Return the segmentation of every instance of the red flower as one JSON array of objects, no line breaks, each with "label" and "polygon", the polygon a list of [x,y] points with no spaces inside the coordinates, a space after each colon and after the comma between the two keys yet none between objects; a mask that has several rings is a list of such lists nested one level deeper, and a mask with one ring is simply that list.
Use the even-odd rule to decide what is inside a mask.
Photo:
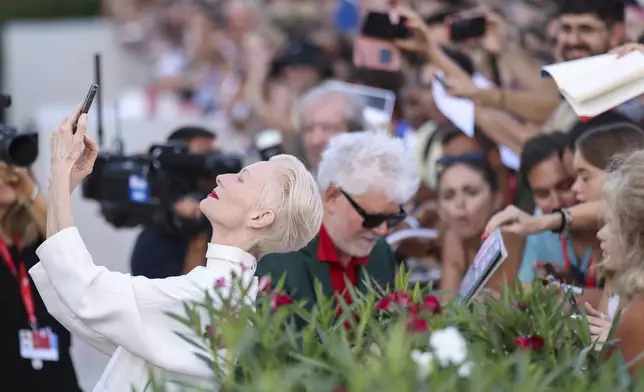
[{"label": "red flower", "polygon": [[225,278],[220,278],[216,280],[216,287],[221,288],[225,286],[226,285],[226,281]]},{"label": "red flower", "polygon": [[426,320],[413,316],[411,316],[407,326],[409,331],[414,332],[420,332],[418,333],[427,332],[428,330],[428,325]]},{"label": "red flower", "polygon": [[519,336],[515,338],[515,346],[518,348],[529,351],[535,351],[541,349],[544,345],[544,341],[542,337],[538,336]]},{"label": "red flower", "polygon": [[280,307],[292,304],[294,302],[293,301],[292,297],[286,294],[276,294],[272,297],[271,302],[271,307],[273,311],[277,311]]},{"label": "red flower", "polygon": [[401,306],[405,308],[407,308],[411,302],[409,297],[407,293],[403,292],[394,292],[392,295],[392,300],[397,303]]},{"label": "red flower", "polygon": [[393,301],[392,296],[388,295],[381,298],[376,305],[376,312],[388,311],[389,313],[392,309],[391,308],[391,304]]},{"label": "red flower", "polygon": [[436,296],[431,295],[427,295],[423,300],[423,307],[428,310],[434,314],[439,314],[441,311],[441,306],[440,302]]}]

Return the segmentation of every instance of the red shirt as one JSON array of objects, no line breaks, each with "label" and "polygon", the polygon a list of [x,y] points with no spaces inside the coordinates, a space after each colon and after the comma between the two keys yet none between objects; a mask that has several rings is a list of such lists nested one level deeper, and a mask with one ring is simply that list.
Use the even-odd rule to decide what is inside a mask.
[{"label": "red shirt", "polygon": [[[347,304],[351,304],[351,298],[346,284],[345,277],[355,287],[358,281],[358,271],[357,266],[366,264],[370,256],[355,258],[351,258],[346,267],[342,265],[335,247],[324,226],[320,229],[317,253],[317,257],[320,262],[328,263],[332,287],[334,294],[339,295],[343,295]],[[338,312],[341,313],[341,307]]]}]

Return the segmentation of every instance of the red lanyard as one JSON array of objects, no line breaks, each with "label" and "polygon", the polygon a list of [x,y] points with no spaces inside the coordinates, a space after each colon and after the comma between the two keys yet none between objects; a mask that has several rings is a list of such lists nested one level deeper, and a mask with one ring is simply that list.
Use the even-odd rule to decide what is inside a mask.
[{"label": "red lanyard", "polygon": [[[28,277],[27,270],[24,263],[20,258],[16,264],[5,241],[0,239],[0,254],[11,273],[19,280],[21,299],[26,310],[30,326],[35,329],[37,324],[37,320],[35,310],[35,305],[30,282]],[[14,242],[18,249],[20,249],[20,238],[16,237]]]},{"label": "red lanyard", "polygon": [[514,203],[518,190],[517,175],[514,173],[509,173],[508,178],[508,184],[507,205],[511,205]]},{"label": "red lanyard", "polygon": [[[592,261],[592,254],[589,260],[588,272],[586,278],[586,286],[591,288],[596,286],[596,280],[595,267]],[[568,251],[567,242],[567,238],[562,236],[561,241],[561,245],[562,253],[564,261],[564,267],[568,272],[571,268],[571,263]]]}]

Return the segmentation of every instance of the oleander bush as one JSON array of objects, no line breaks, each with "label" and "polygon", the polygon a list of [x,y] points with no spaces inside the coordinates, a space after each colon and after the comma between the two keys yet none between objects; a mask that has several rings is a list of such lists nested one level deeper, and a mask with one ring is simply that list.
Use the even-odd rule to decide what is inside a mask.
[{"label": "oleander bush", "polygon": [[[411,392],[434,391],[483,392],[595,392],[644,391],[644,377],[628,377],[624,363],[616,356],[607,356],[611,343],[600,344],[591,341],[585,317],[573,318],[563,305],[564,301],[550,288],[537,287],[529,293],[506,291],[501,298],[463,305],[455,301],[443,305],[429,288],[407,288],[407,276],[403,272],[391,291],[373,284],[367,294],[351,293],[353,302],[350,306],[342,299],[337,300],[342,316],[337,317],[336,299],[324,297],[318,287],[320,300],[309,309],[302,303],[296,303],[287,295],[263,282],[255,306],[241,304],[230,299],[248,291],[233,278],[236,296],[228,295],[229,290],[215,289],[224,306],[216,309],[211,304],[213,298],[206,298],[203,304],[186,305],[186,315],[171,316],[189,326],[195,334],[182,337],[196,347],[207,347],[199,356],[210,365],[225,392],[342,392]],[[300,332],[294,327],[298,317],[308,323]],[[206,310],[209,317],[205,320],[199,317],[199,308]],[[221,348],[226,348],[226,355],[214,355]]]}]

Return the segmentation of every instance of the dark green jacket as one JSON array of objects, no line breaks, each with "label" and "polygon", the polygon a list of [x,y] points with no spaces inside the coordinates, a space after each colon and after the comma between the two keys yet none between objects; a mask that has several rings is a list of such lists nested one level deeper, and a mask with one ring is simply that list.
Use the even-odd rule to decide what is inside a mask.
[{"label": "dark green jacket", "polygon": [[[331,297],[333,293],[328,263],[320,262],[317,258],[317,252],[319,237],[316,236],[308,245],[299,251],[280,254],[273,254],[266,256],[259,261],[256,273],[258,277],[270,275],[273,286],[277,284],[282,276],[286,273],[286,279],[283,291],[292,296],[295,301],[307,300],[309,308],[316,302],[315,289],[315,279],[319,280],[326,296]],[[382,238],[375,245],[370,255],[367,263],[363,266],[358,266],[358,290],[365,291],[364,279],[366,275],[383,287],[388,286],[393,287],[397,266],[392,249]]]}]

